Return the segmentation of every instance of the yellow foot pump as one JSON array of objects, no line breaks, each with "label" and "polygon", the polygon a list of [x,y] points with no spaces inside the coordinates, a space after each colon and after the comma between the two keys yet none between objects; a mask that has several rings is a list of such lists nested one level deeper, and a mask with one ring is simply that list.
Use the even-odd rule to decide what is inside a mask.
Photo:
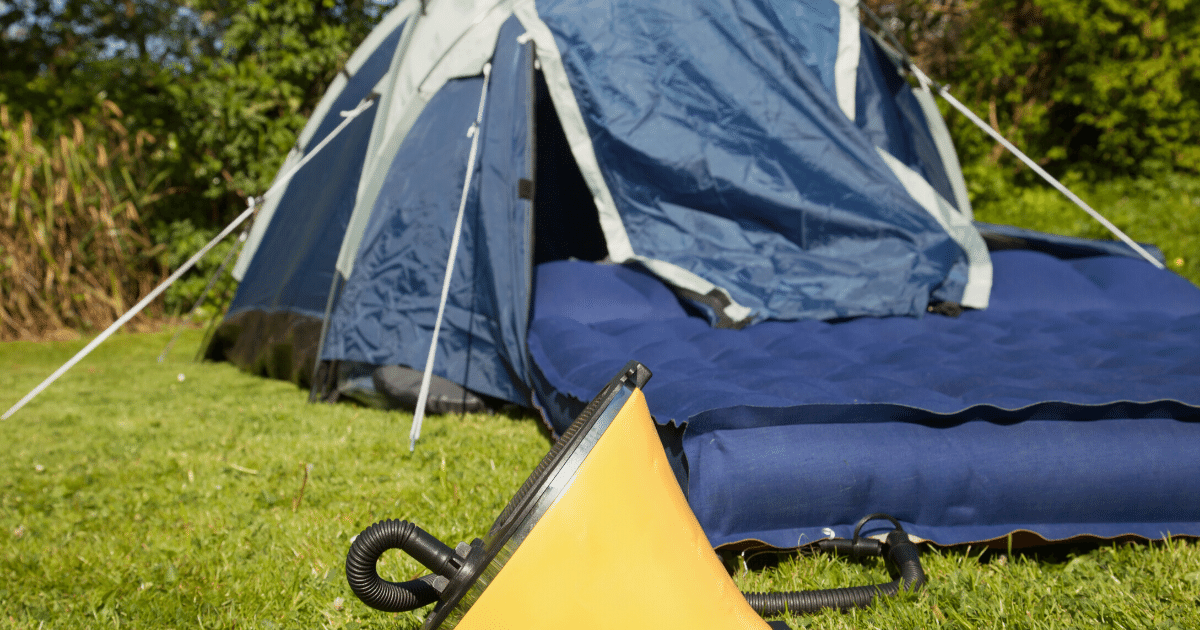
[{"label": "yellow foot pump", "polygon": [[[868,539],[824,541],[831,552],[881,555],[885,547],[901,576],[890,584],[797,593],[742,594],[716,555],[682,493],[660,441],[641,390],[651,372],[632,360],[599,394],[555,444],[493,524],[487,536],[452,549],[411,523],[391,520],[374,524],[355,539],[347,558],[347,576],[354,593],[370,607],[393,612],[412,610],[436,603],[423,628],[543,630],[620,628],[767,629],[782,622],[768,623],[759,615],[867,605],[876,596],[920,587],[925,581],[917,549],[898,526],[884,544]],[[375,562],[391,547],[405,550],[433,573],[415,580],[395,584],[379,577]]]}]

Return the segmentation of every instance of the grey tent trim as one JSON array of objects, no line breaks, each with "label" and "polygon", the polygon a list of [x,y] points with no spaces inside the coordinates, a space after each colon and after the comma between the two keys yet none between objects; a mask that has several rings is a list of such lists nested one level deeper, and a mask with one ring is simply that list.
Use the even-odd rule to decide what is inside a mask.
[{"label": "grey tent trim", "polygon": [[957,209],[969,219],[974,219],[973,210],[960,164],[947,127],[929,87],[922,82],[920,89],[914,89],[913,93],[921,107],[931,134],[941,158],[955,198]]},{"label": "grey tent trim", "polygon": [[877,151],[889,168],[897,177],[910,195],[937,220],[941,226],[966,253],[968,264],[968,277],[960,303],[964,306],[979,309],[986,308],[989,302],[992,283],[992,265],[985,242],[969,218],[946,200],[922,177],[906,165],[886,151],[877,147]]},{"label": "grey tent trim", "polygon": [[[394,105],[394,96],[398,74],[395,70],[402,64],[412,40],[412,36],[425,15],[423,11],[415,14],[407,24],[394,53],[387,73],[375,88],[380,95],[379,112],[375,118],[364,158],[364,167],[380,150],[380,144],[386,135],[384,126]],[[356,235],[359,240],[366,224],[366,218],[370,212],[360,212],[364,189],[373,184],[377,195],[379,185],[373,180],[383,177],[376,172],[364,170],[356,190],[356,202],[351,214],[334,269],[340,269],[345,248],[346,235]],[[349,277],[347,271],[343,277]]]},{"label": "grey tent trim", "polygon": [[[919,88],[913,88],[912,93],[919,103],[927,125],[943,163],[945,171],[954,194],[957,208],[968,218],[973,220],[974,216],[961,166],[948,129],[927,82],[918,76]],[[878,34],[868,29],[865,31],[898,68],[910,68],[906,55],[898,51]]]},{"label": "grey tent trim", "polygon": [[428,17],[412,22],[410,40],[398,55],[389,74],[395,77],[393,87],[384,95],[386,107],[377,115],[373,136],[385,137],[378,152],[368,154],[354,209],[338,256],[337,267],[344,277],[350,277],[365,228],[391,164],[413,125],[431,98],[451,79],[478,75],[491,58],[501,25],[510,17],[509,1],[491,2],[480,0],[470,4],[450,4],[434,17]]},{"label": "grey tent trim", "polygon": [[561,55],[550,29],[539,17],[533,0],[519,0],[512,10],[534,43],[547,88],[576,163],[592,195],[610,258],[615,262],[624,262],[634,256],[633,248],[595,155],[593,145],[561,59]]},{"label": "grey tent trim", "polygon": [[856,119],[857,74],[861,51],[861,41],[860,37],[861,27],[858,17],[858,6],[856,0],[836,0],[839,7],[839,35],[837,55],[834,66],[835,87],[838,105],[851,121]]}]

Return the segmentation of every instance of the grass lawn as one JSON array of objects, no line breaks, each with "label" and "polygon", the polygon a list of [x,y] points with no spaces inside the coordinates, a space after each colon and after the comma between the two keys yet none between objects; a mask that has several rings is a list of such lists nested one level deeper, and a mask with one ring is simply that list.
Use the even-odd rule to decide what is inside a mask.
[{"label": "grass lawn", "polygon": [[[549,438],[533,417],[471,416],[429,418],[415,455],[405,448],[410,415],[339,405],[308,405],[305,393],[290,384],[247,376],[227,364],[191,363],[200,332],[189,330],[165,363],[154,362],[169,333],[116,336],[0,428],[9,446],[0,470],[0,628],[191,627],[244,628],[417,628],[423,615],[378,613],[357,602],[345,582],[343,564],[350,537],[381,518],[410,519],[451,544],[481,535],[549,447]],[[1178,540],[1169,544],[1078,547],[1036,557],[961,549],[925,552],[928,588],[869,610],[786,619],[795,628],[1101,628],[1200,629],[1200,544]],[[746,590],[810,589],[891,580],[882,566],[821,557],[790,558],[772,569],[740,573],[736,580]],[[84,342],[0,343],[0,407],[7,408],[82,346]],[[381,573],[393,580],[409,579],[423,571],[394,551],[381,562]]]}]

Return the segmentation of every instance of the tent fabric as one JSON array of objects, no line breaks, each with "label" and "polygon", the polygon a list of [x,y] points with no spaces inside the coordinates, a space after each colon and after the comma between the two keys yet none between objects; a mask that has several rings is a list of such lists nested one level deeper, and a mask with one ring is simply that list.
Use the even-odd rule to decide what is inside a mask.
[{"label": "tent fabric", "polygon": [[[450,80],[479,75],[491,57],[499,30],[510,14],[507,1],[485,0],[465,0],[442,5],[437,11],[428,11],[424,1],[409,23],[387,79],[378,87],[381,96],[371,143],[364,161],[364,175],[358,186],[355,211],[350,220],[338,256],[337,267],[344,277],[349,277],[357,258],[365,226],[374,211],[384,178],[414,124],[432,97]],[[395,11],[404,10],[402,4]]]},{"label": "tent fabric", "polygon": [[[967,278],[965,253],[931,215],[906,191],[859,127],[842,112],[828,79],[830,69],[808,65],[837,58],[832,36],[811,44],[790,32],[773,5],[766,1],[719,0],[691,3],[619,0],[607,4],[602,15],[584,9],[579,1],[561,0],[537,4],[539,18],[551,32],[619,220],[601,221],[615,261],[634,259],[686,290],[686,280],[661,270],[668,264],[686,277],[689,273],[727,292],[730,301],[747,309],[746,320],[912,315],[923,311],[935,290],[945,301],[960,301]],[[816,16],[829,25],[841,16],[834,3],[828,2],[829,13]],[[940,157],[925,170],[940,170]],[[879,61],[865,55],[859,63]],[[895,99],[892,92],[877,100]]]},{"label": "tent fabric", "polygon": [[[354,207],[354,193],[362,172],[362,163],[371,135],[373,109],[363,113],[307,163],[277,198],[269,199],[258,216],[233,274],[240,282],[224,322],[205,351],[208,358],[230,360],[252,373],[304,383],[311,382],[319,341],[321,323],[334,275],[334,263],[344,230]],[[286,172],[332,132],[342,120],[340,112],[354,109],[364,98],[368,98],[388,69],[405,24],[404,13],[397,11],[390,14],[351,58],[346,69],[318,106],[318,115],[311,119],[301,136],[301,145],[292,151],[281,172]]]},{"label": "tent fabric", "polygon": [[213,360],[227,360],[253,374],[307,385],[313,382],[313,369],[316,363],[321,325],[321,318],[284,310],[268,311],[249,309],[228,316],[216,330],[205,352],[205,358]]},{"label": "tent fabric", "polygon": [[[357,259],[331,319],[323,359],[423,367],[430,341],[471,142],[467,132],[476,117],[483,78],[452,79],[438,92],[413,125],[389,169],[363,235]],[[531,200],[520,196],[520,180],[531,181],[532,60],[528,46],[516,42],[522,30],[514,18],[502,27],[494,60],[476,170],[469,193],[460,247],[439,343],[440,360],[434,372],[483,394],[518,403],[528,402],[528,373],[524,344],[531,280]]]},{"label": "tent fabric", "polygon": [[[307,154],[308,150],[323,141],[342,120],[340,112],[354,109],[374,88],[387,72],[411,10],[416,6],[418,0],[406,0],[399,7],[388,14],[349,59],[343,71],[336,76],[328,91],[322,98],[279,172],[286,173]],[[313,203],[310,197],[281,195],[268,198],[256,217],[246,244],[233,272],[235,279],[243,280],[250,264],[255,258],[268,227],[274,223],[274,212],[282,205],[285,210],[279,221],[309,228],[313,223],[306,217],[291,216],[307,208],[313,217],[339,213],[328,208],[329,200],[344,202],[353,198],[346,195],[347,190],[357,186],[365,149],[361,135],[355,139],[341,138],[337,142],[352,149],[350,153],[340,156],[357,169],[342,176],[338,182],[323,180],[324,187],[339,193],[326,198],[326,203]],[[357,122],[356,127],[365,127],[369,133],[371,125],[368,118]],[[251,278],[264,275],[261,269],[275,269],[264,265]],[[327,147],[322,153],[338,153],[338,149]],[[317,170],[317,165],[305,169],[307,174]],[[373,118],[376,110],[367,114]]]},{"label": "tent fabric", "polygon": [[[361,173],[361,158],[368,142],[372,110],[366,111],[310,161],[285,190],[275,215],[266,230],[229,309],[231,316],[249,310],[268,312],[286,310],[321,319],[335,272],[334,264],[341,237],[353,208],[353,187]],[[323,178],[305,177],[308,171],[323,172]]]},{"label": "tent fabric", "polygon": [[996,278],[992,308],[957,317],[861,318],[838,322],[770,322],[738,331],[713,329],[686,310],[658,280],[623,267],[576,262],[551,262],[538,268],[535,310],[528,339],[541,403],[560,432],[610,373],[634,358],[654,372],[645,393],[657,422],[684,424],[689,501],[715,546],[753,540],[781,548],[820,538],[825,527],[847,537],[858,517],[876,511],[892,513],[914,534],[946,544],[987,540],[1021,529],[1055,540],[1083,534],[1110,537],[1128,533],[1156,539],[1168,532],[1200,534],[1200,503],[1178,499],[1200,495],[1200,369],[1193,358],[1200,338],[1200,290],[1181,278],[1130,258],[1106,256],[1061,260],[1036,251],[995,251]]},{"label": "tent fabric", "polygon": [[956,193],[925,115],[916,95],[876,41],[864,31],[860,36],[863,50],[874,63],[861,63],[858,67],[858,90],[856,124],[870,139],[872,143],[923,177],[945,200],[957,200]]}]

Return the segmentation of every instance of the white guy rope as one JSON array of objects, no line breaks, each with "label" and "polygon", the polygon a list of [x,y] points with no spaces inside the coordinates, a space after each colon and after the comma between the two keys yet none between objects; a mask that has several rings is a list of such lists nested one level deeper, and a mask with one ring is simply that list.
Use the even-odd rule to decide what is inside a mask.
[{"label": "white guy rope", "polygon": [[923,85],[935,87],[939,95],[965,116],[1008,150],[1070,200],[1086,212],[1146,260],[1160,270],[1166,267],[1110,221],[1091,207],[1004,137],[963,104],[950,94],[947,87],[936,84],[914,64],[909,62],[910,69]]},{"label": "white guy rope", "polygon": [[470,185],[474,169],[491,68],[491,63],[486,63],[483,69],[484,79],[476,118],[466,134],[472,139],[461,198],[451,243],[435,324],[410,431],[410,452],[414,451],[416,442],[420,435],[435,359],[438,338],[447,300],[459,242]]},{"label": "white guy rope", "polygon": [[[248,200],[248,207],[216,236],[151,292],[24,397],[0,416],[0,421],[6,420],[14,414],[53,383],[142,310],[196,264],[203,256],[256,212],[256,199],[251,196]],[[320,143],[282,177],[277,178],[276,182],[262,195],[262,199],[274,193],[335,136],[356,117],[372,105],[374,100],[365,99],[353,110],[340,113],[345,119]]]},{"label": "white guy rope", "polygon": [[252,197],[249,207],[228,226],[175,272],[86,346],[2,415],[0,420],[6,420],[44,390],[136,315],[187,271],[204,255],[238,226],[252,215],[255,209]]}]

